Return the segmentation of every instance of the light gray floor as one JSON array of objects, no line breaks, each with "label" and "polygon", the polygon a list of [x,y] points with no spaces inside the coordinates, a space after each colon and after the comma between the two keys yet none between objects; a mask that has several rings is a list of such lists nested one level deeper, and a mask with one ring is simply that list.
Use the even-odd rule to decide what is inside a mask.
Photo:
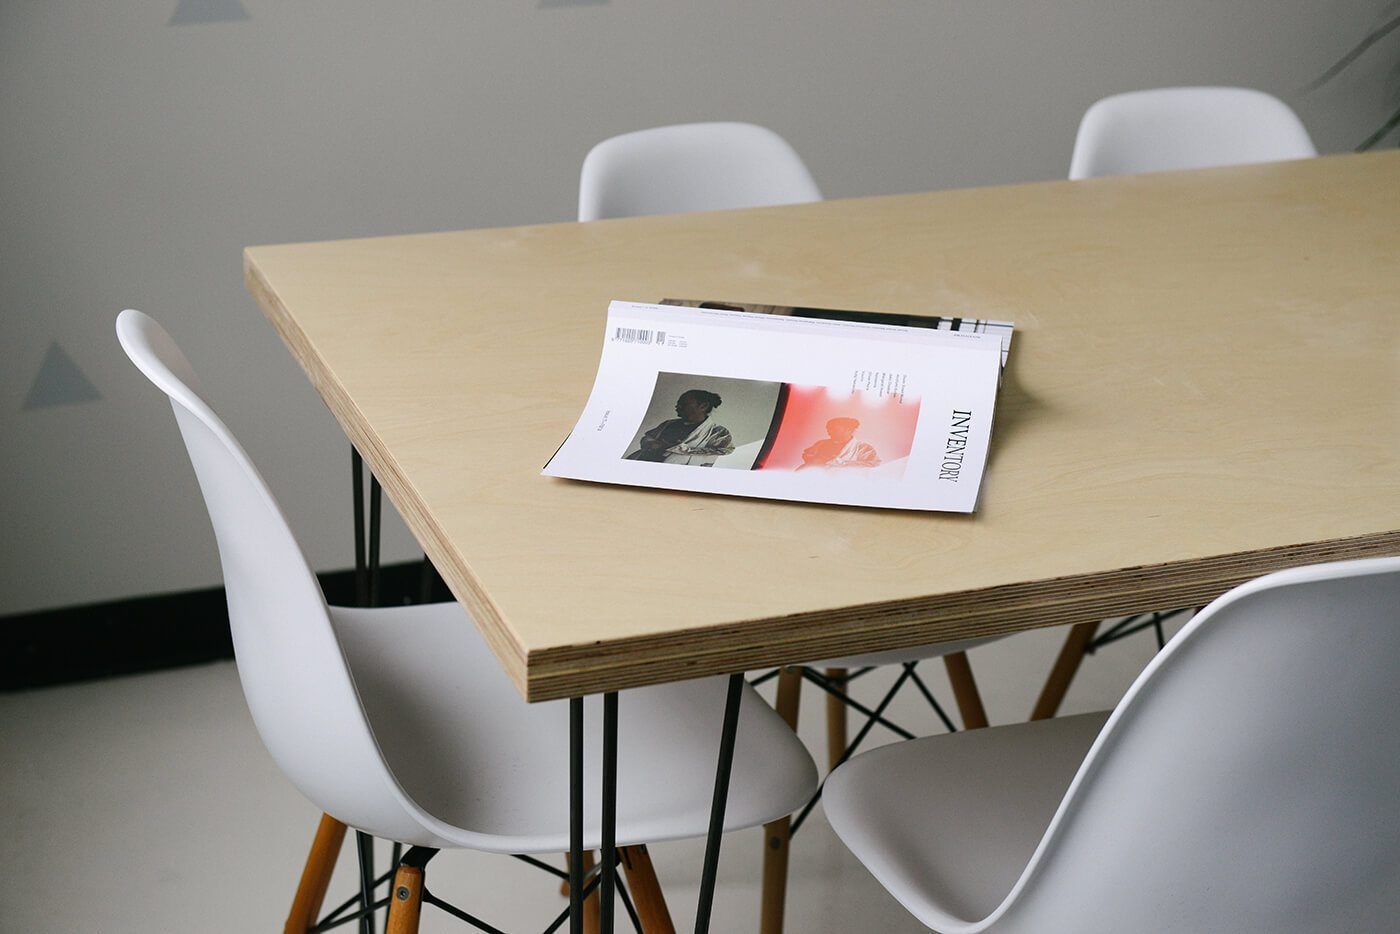
[{"label": "light gray floor", "polygon": [[[318,813],[279,774],[254,733],[231,662],[0,697],[0,813],[5,831],[0,859],[0,930],[19,932],[208,932],[212,934],[280,931]],[[793,843],[787,932],[922,931],[836,840],[819,808]],[[508,931],[538,931],[566,904],[553,880],[508,858],[448,851],[431,863],[429,881],[435,892]],[[1059,629],[1024,634],[974,650],[971,657],[993,724],[1024,720],[1064,635]],[[726,836],[712,928],[716,933],[757,930],[761,840],[758,829]],[[1107,647],[1085,662],[1063,709],[1066,714],[1111,707],[1151,656],[1156,642],[1145,632]],[[653,847],[653,855],[679,930],[691,928],[704,844],[697,841]],[[821,762],[825,757],[822,695],[806,686],[799,732]],[[915,692],[907,690],[891,709],[892,717],[912,730],[938,732],[937,721]],[[358,882],[348,840],[327,905],[350,896]],[[856,695],[873,702],[894,674],[881,670],[856,683]],[[954,710],[940,661],[922,667],[939,699]],[[423,932],[469,930],[427,907]],[[883,744],[890,736],[877,727],[870,739]]]}]

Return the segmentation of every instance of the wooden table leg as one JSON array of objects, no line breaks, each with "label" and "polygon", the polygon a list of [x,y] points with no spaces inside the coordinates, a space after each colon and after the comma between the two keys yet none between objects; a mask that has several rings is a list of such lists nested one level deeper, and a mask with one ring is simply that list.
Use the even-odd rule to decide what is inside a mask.
[{"label": "wooden table leg", "polygon": [[952,689],[958,706],[965,730],[984,728],[988,726],[988,721],[980,694],[968,659],[965,652],[947,654],[943,658]]},{"label": "wooden table leg", "polygon": [[619,848],[619,854],[635,909],[641,922],[643,934],[675,934],[676,930],[673,922],[646,846],[637,845]]},{"label": "wooden table leg", "polygon": [[[847,734],[847,707],[840,697],[827,692],[826,699],[828,771],[834,769],[840,762],[848,743]],[[825,669],[825,676],[833,686],[845,692],[848,670],[843,668]]]},{"label": "wooden table leg", "polygon": [[[780,934],[783,929],[789,854],[790,816],[784,816],[764,826],[764,846],[761,906],[761,934]],[[800,703],[801,673],[798,668],[785,668],[779,675],[775,707],[778,713],[795,733],[797,727]],[[844,728],[844,704],[840,704]]]},{"label": "wooden table leg", "polygon": [[316,924],[347,829],[346,825],[323,813],[313,840],[284,929],[285,934],[305,934]]},{"label": "wooden table leg", "polygon": [[1099,620],[1075,625],[1071,628],[1030,716],[1030,720],[1048,719],[1055,716],[1088,647],[1100,625]]}]

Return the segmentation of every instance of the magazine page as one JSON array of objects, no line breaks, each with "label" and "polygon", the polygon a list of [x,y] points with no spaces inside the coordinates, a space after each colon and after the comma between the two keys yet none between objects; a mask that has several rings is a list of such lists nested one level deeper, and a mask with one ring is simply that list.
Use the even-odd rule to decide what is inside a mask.
[{"label": "magazine page", "polygon": [[614,302],[610,306],[601,360],[592,393],[574,430],[543,471],[546,476],[689,491],[873,507],[970,512],[975,508],[989,440],[1001,361],[1001,340],[995,335],[833,319],[761,315],[717,309]]},{"label": "magazine page", "polygon": [[706,308],[762,314],[889,324],[930,329],[994,334],[1000,339],[1002,348],[1002,367],[1006,365],[1014,329],[1013,322],[953,316],[943,316],[777,305],[706,300],[677,299],[667,298],[660,301],[661,305]]}]

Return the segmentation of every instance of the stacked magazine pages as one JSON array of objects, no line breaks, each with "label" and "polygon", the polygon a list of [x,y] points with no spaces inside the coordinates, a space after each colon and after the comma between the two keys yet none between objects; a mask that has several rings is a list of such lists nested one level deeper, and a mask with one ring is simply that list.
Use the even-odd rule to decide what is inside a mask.
[{"label": "stacked magazine pages", "polygon": [[546,476],[677,490],[858,506],[972,512],[976,505],[988,448],[997,391],[1013,328],[1010,323],[972,319],[669,300],[662,304],[611,302],[597,378],[581,418],[544,470]]}]

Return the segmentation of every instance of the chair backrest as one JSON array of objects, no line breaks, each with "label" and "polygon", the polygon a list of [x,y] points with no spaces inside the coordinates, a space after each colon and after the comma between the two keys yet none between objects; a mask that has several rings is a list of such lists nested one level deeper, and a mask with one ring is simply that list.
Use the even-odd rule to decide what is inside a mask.
[{"label": "chair backrest", "polygon": [[582,221],[642,215],[720,210],[819,201],[823,196],[795,149],[774,131],[747,123],[718,122],[666,126],[624,134],[597,143],[585,158],[581,172],[578,219]]},{"label": "chair backrest", "polygon": [[1258,90],[1224,87],[1183,87],[1154,89],[1116,95],[1099,100],[1086,111],[1077,134],[1069,175],[1071,179],[1306,158],[1318,155],[1308,133],[1296,114],[1282,101]]},{"label": "chair backrest", "polygon": [[324,811],[349,824],[395,840],[421,833],[420,822],[383,762],[334,631],[324,597],[276,501],[239,443],[206,401],[189,362],[166,331],[144,313],[127,309],[118,316],[116,328],[120,344],[137,368],[169,397],[213,525],[221,561],[238,672],[256,728],[276,763],[304,795]]},{"label": "chair backrest", "polygon": [[1272,574],[1230,591],[1196,616],[1147,667],[1114,711],[1087,756],[1021,879],[984,928],[997,931],[1164,932],[1391,931],[1400,913],[1400,732],[1394,721],[1400,706],[1400,557],[1317,565]]}]

